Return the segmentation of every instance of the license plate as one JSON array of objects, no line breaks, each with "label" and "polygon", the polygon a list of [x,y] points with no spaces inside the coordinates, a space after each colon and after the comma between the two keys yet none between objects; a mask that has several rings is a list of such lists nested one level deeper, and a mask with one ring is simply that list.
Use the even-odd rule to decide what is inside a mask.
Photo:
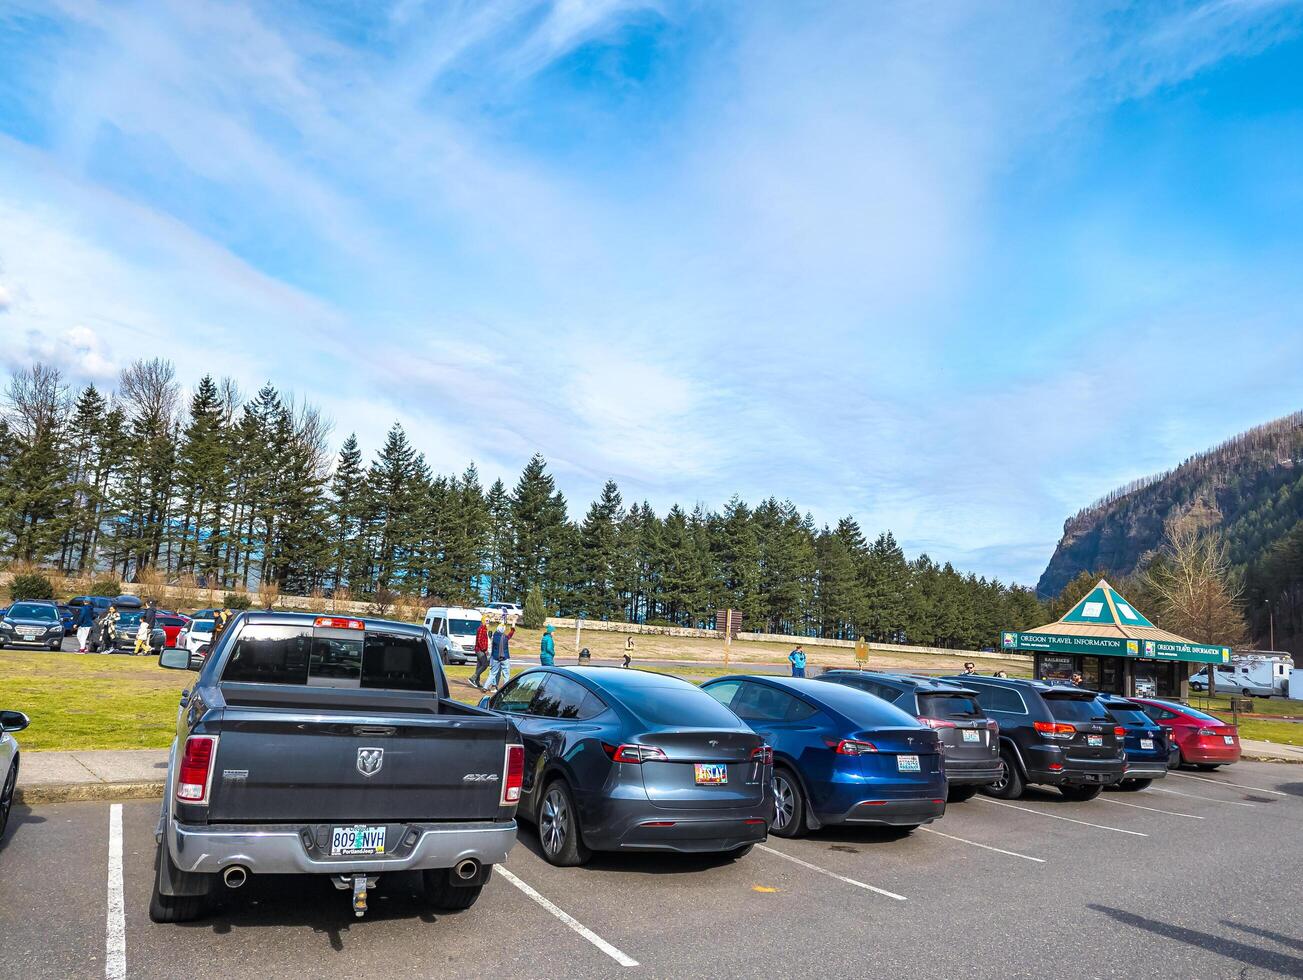
[{"label": "license plate", "polygon": [[898,771],[907,772],[917,772],[921,771],[919,757],[916,755],[897,755],[897,761]]},{"label": "license plate", "polygon": [[1142,749],[1151,750],[1154,748],[1154,741],[1151,739],[1140,739],[1140,746]]},{"label": "license plate", "polygon": [[1103,747],[1103,735],[1089,734],[1087,737],[1087,744],[1091,747]]},{"label": "license plate", "polygon": [[331,856],[350,856],[381,855],[385,853],[386,828],[382,826],[352,826],[332,828]]},{"label": "license plate", "polygon": [[975,730],[962,730],[962,740],[965,742],[980,742],[980,733]]},{"label": "license plate", "polygon": [[695,782],[699,785],[719,785],[727,783],[727,766],[723,764],[707,764],[697,763],[694,768]]},{"label": "license plate", "polygon": [[1225,745],[1234,745],[1234,736],[1223,736]]},{"label": "license plate", "polygon": [[30,640],[34,640],[37,635],[35,631],[20,630],[20,635],[23,639]]}]

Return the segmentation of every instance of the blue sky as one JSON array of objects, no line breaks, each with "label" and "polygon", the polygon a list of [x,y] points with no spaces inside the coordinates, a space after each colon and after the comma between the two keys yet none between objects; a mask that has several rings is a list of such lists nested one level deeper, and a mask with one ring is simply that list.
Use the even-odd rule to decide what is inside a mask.
[{"label": "blue sky", "polygon": [[436,468],[513,478],[533,451],[546,455],[577,516],[609,477],[632,499],[721,507],[730,495],[789,497],[823,523],[852,513],[870,534],[890,527],[908,548],[983,574],[1034,583],[1070,514],[1119,483],[1168,466],[1249,426],[1299,408],[1303,377],[1303,7],[1288,2],[939,4],[688,3],[593,0],[294,4],[0,0],[0,357],[10,367],[38,358],[105,385],[135,356],[168,355],[188,385],[205,373],[236,376],[249,392],[266,378],[323,406],[341,438],[355,429],[370,452],[397,418]]}]

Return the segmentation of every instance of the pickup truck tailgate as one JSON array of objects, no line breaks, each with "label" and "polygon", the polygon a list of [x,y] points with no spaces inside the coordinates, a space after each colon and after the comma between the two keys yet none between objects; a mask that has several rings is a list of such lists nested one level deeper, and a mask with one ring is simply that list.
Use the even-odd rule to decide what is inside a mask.
[{"label": "pickup truck tailgate", "polygon": [[246,703],[229,695],[221,720],[208,815],[209,822],[389,821],[490,820],[498,818],[504,769],[504,720],[469,712],[453,702],[431,700],[431,709],[380,718],[346,711],[303,711]]}]

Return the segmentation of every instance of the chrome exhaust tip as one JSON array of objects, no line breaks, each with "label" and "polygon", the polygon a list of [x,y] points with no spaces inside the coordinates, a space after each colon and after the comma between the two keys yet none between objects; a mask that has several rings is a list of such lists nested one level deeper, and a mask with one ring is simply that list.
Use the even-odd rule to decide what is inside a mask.
[{"label": "chrome exhaust tip", "polygon": [[223,882],[229,889],[237,889],[244,885],[248,879],[249,873],[247,869],[241,866],[233,866],[228,868],[223,872],[222,877]]},{"label": "chrome exhaust tip", "polygon": [[480,867],[479,862],[474,859],[465,859],[454,866],[454,873],[456,877],[463,881],[469,881],[474,879],[479,872]]}]

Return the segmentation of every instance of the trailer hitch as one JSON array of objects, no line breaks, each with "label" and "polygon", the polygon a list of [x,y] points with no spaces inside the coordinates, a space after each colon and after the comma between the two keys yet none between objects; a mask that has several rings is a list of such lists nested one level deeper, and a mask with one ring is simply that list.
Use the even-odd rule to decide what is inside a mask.
[{"label": "trailer hitch", "polygon": [[377,876],[370,876],[360,873],[356,873],[352,875],[341,875],[331,879],[334,886],[340,890],[352,890],[352,905],[355,916],[360,918],[364,916],[368,909],[367,896],[368,890],[375,887],[377,880]]}]

